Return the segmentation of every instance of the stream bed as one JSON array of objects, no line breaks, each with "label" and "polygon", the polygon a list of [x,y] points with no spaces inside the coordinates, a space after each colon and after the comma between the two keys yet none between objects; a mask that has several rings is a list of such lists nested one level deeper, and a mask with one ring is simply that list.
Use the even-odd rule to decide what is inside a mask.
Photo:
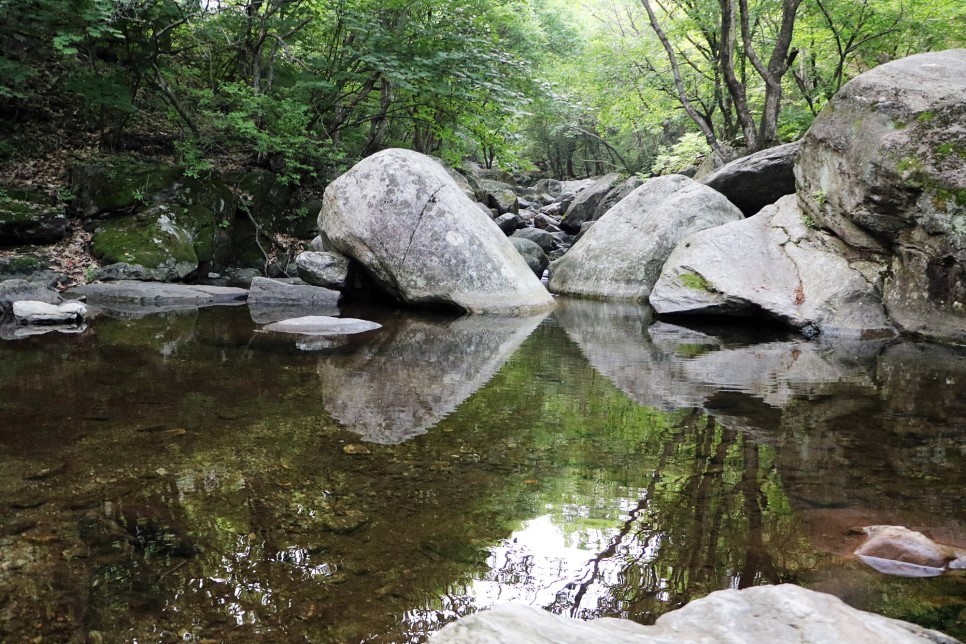
[{"label": "stream bed", "polygon": [[788,582],[837,595],[851,605],[966,638],[966,577],[904,578],[879,574],[850,554],[862,540],[849,529],[874,524],[905,525],[946,544],[966,545],[966,351],[924,343],[815,340],[739,327],[689,328],[655,320],[644,307],[564,300],[545,318],[435,317],[376,311],[347,312],[383,323],[379,330],[340,339],[260,333],[243,305],[146,316],[100,316],[83,332],[0,341],[0,639],[4,642],[418,642],[457,617],[512,600],[584,619],[614,615],[644,623],[714,590]]}]

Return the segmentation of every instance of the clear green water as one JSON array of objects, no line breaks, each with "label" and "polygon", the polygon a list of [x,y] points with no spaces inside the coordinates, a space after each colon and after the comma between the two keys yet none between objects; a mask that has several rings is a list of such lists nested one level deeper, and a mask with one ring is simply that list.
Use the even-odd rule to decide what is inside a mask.
[{"label": "clear green water", "polygon": [[453,618],[505,601],[521,601],[577,617],[619,616],[645,622],[716,589],[786,581],[837,594],[852,605],[966,637],[966,578],[904,579],[877,574],[848,555],[860,543],[848,528],[873,524],[903,524],[947,543],[966,545],[966,354],[927,344],[828,343],[728,329],[695,331],[651,320],[642,308],[564,301],[545,320],[438,319],[364,312],[387,326],[347,341],[320,343],[256,332],[245,307],[125,320],[98,318],[85,333],[0,342],[0,641],[418,642]]}]

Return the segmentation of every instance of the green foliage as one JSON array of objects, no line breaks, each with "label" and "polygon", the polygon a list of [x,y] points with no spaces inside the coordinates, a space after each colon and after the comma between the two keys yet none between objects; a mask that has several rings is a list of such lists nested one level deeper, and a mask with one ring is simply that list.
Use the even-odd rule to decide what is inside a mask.
[{"label": "green foliage", "polygon": [[[15,133],[26,117],[95,133],[105,147],[115,147],[135,132],[173,144],[190,177],[203,176],[223,158],[244,159],[275,171],[289,185],[333,176],[361,157],[394,145],[437,155],[455,165],[469,155],[483,164],[521,170],[537,166],[558,177],[647,170],[670,172],[687,166],[698,140],[680,138],[696,129],[680,108],[664,50],[648,24],[640,0],[595,0],[577,5],[561,0],[47,0],[0,0],[5,23],[0,39],[0,125]],[[783,141],[799,138],[834,92],[849,78],[879,63],[915,52],[962,45],[966,38],[966,5],[955,0],[808,0],[799,9],[794,36],[794,63],[784,79],[776,136]],[[661,4],[660,21],[681,62],[683,89],[719,140],[736,141],[744,136],[721,77],[721,3],[710,0],[670,0]],[[755,47],[765,56],[774,42],[781,7],[765,0],[748,0]],[[751,113],[762,111],[765,88],[738,44],[736,50]],[[1,140],[0,154],[8,158],[17,143]]]},{"label": "green foliage", "polygon": [[671,174],[680,172],[694,165],[700,158],[709,154],[710,149],[704,137],[699,133],[692,132],[684,135],[672,147],[661,146],[656,159],[651,167],[651,171],[654,175]]}]

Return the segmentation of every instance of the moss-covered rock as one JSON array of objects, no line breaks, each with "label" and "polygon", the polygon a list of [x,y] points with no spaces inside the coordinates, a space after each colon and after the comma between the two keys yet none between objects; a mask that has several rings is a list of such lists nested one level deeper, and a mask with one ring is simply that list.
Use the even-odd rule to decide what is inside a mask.
[{"label": "moss-covered rock", "polygon": [[73,204],[76,211],[84,217],[132,212],[148,202],[150,197],[174,186],[182,176],[181,168],[159,161],[126,155],[87,161],[71,170],[71,186],[75,196]]},{"label": "moss-covered rock", "polygon": [[11,246],[11,245],[52,243],[61,240],[66,234],[67,220],[63,206],[50,202],[40,194],[35,198],[26,193],[15,194],[11,192],[0,192],[0,245]]},{"label": "moss-covered rock", "polygon": [[[174,281],[182,279],[197,270],[199,261],[191,234],[176,222],[177,214],[167,206],[157,206],[142,213],[103,222],[95,231],[92,240],[92,254],[106,264],[123,264],[128,266],[123,272],[123,277],[155,281]],[[119,277],[106,270],[101,277]]]}]

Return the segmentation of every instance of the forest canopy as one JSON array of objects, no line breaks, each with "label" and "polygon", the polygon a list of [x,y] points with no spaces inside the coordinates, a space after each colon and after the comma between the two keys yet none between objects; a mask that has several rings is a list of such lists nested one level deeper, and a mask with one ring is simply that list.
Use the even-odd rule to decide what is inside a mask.
[{"label": "forest canopy", "polygon": [[677,171],[705,153],[725,157],[799,138],[828,99],[850,78],[876,65],[911,54],[966,45],[966,4],[958,0],[519,0],[0,0],[0,159],[40,156],[55,148],[91,146],[107,150],[146,150],[175,157],[191,175],[200,175],[229,159],[268,167],[293,184],[327,179],[357,160],[385,147],[406,147],[457,163],[466,158],[516,171],[538,167],[559,178],[613,172]]}]

